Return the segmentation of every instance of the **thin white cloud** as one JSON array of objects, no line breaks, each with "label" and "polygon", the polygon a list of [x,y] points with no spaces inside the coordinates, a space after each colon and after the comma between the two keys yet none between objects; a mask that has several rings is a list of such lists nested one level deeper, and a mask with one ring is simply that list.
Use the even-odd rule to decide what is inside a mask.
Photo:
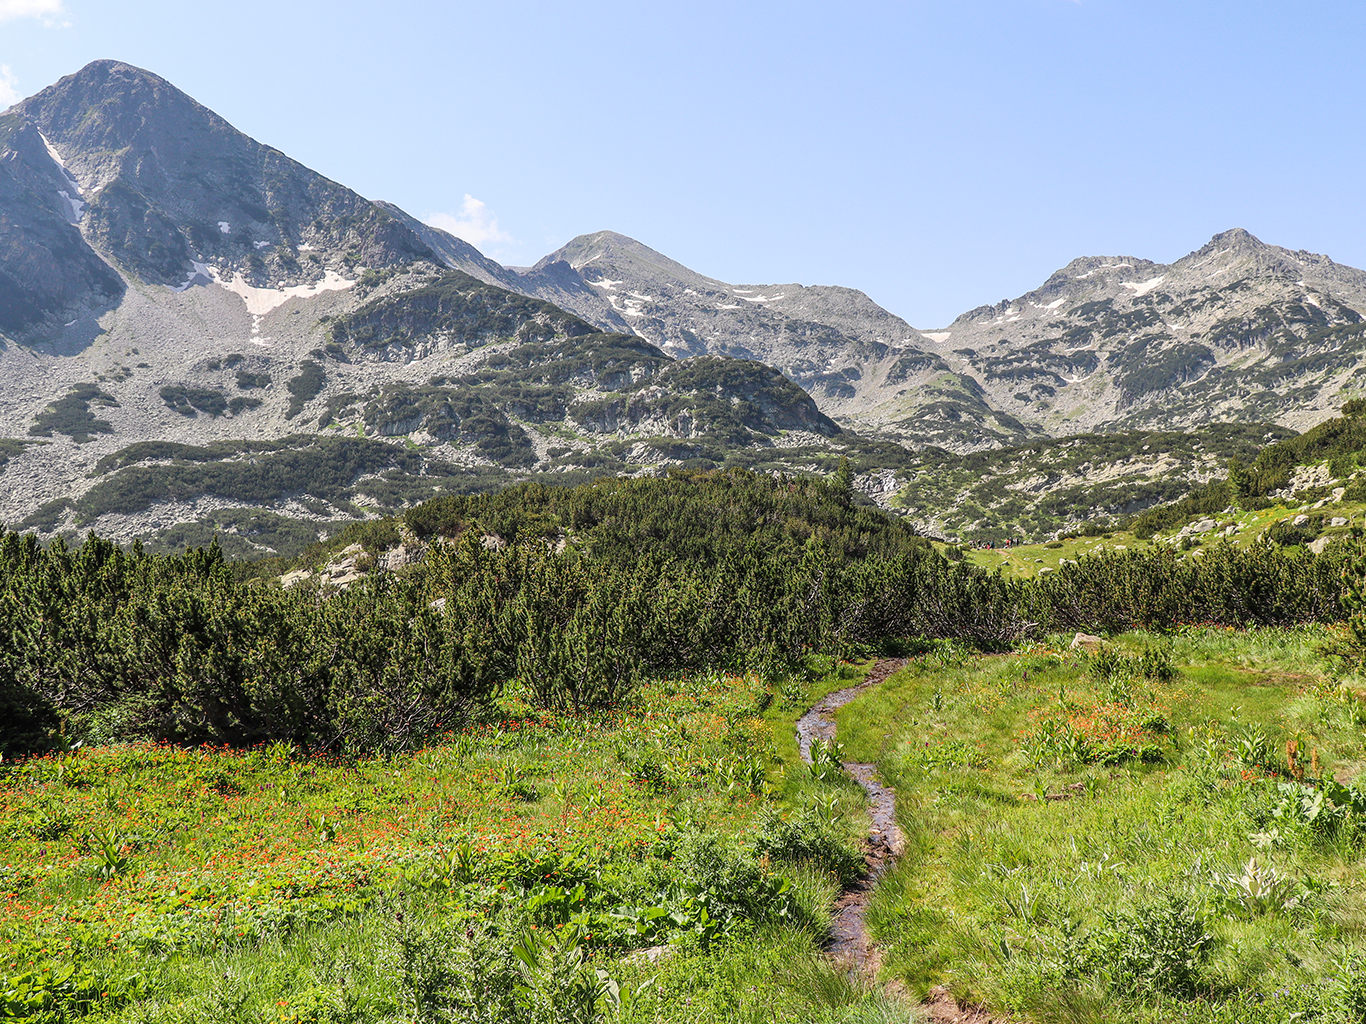
[{"label": "thin white cloud", "polygon": [[436,213],[427,217],[427,223],[448,232],[478,248],[488,245],[500,245],[514,243],[513,237],[499,227],[497,219],[482,201],[466,193],[460,214]]},{"label": "thin white cloud", "polygon": [[17,79],[8,65],[0,65],[0,112],[5,111],[21,98],[17,89]]},{"label": "thin white cloud", "polygon": [[48,25],[67,25],[64,7],[64,0],[0,0],[0,22],[22,18],[34,17],[42,19]]}]

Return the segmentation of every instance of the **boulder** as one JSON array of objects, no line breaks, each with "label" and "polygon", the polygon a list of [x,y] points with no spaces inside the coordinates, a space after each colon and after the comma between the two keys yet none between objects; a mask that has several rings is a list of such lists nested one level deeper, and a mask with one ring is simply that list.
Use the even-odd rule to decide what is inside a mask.
[{"label": "boulder", "polygon": [[403,544],[385,553],[381,557],[383,568],[389,571],[401,569],[421,561],[424,553],[421,549]]},{"label": "boulder", "polygon": [[1292,526],[1299,527],[1307,524],[1309,517],[1303,513],[1295,517],[1292,521]]},{"label": "boulder", "polygon": [[1077,632],[1068,648],[1073,649],[1080,649],[1092,654],[1101,648],[1103,641],[1101,637]]},{"label": "boulder", "polygon": [[1341,517],[1333,517],[1329,522],[1330,527],[1343,527],[1348,525],[1348,519]]},{"label": "boulder", "polygon": [[1203,519],[1192,525],[1191,529],[1193,533],[1203,534],[1211,532],[1216,529],[1217,523],[1212,519]]},{"label": "boulder", "polygon": [[670,959],[676,950],[673,946],[665,945],[658,945],[632,952],[624,958],[625,962],[637,965],[653,965]]}]

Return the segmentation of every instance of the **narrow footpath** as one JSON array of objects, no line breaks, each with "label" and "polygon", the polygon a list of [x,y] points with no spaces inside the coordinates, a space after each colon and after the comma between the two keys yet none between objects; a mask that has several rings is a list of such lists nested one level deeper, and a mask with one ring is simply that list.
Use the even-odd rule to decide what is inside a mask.
[{"label": "narrow footpath", "polygon": [[[895,793],[879,781],[875,764],[841,762],[845,771],[860,784],[868,796],[871,813],[870,830],[863,843],[867,872],[840,895],[835,904],[831,941],[826,949],[833,959],[848,966],[850,972],[874,983],[881,966],[879,952],[867,930],[866,912],[876,886],[904,851],[904,837],[895,822]],[[808,764],[812,763],[811,747],[814,740],[832,744],[836,738],[835,712],[865,691],[882,683],[907,663],[907,659],[884,659],[877,661],[862,683],[831,693],[818,702],[797,722],[796,730],[801,758]],[[1006,1024],[1005,1018],[997,1017],[984,1007],[959,1004],[946,987],[935,987],[920,1008],[929,1024]]]},{"label": "narrow footpath", "polygon": [[[867,869],[862,877],[843,892],[836,902],[829,953],[836,960],[847,964],[851,972],[874,979],[880,967],[878,952],[867,930],[866,911],[877,884],[904,850],[904,838],[895,822],[895,795],[891,789],[881,784],[874,764],[842,762],[842,767],[866,791],[872,816],[869,832],[864,839],[864,853]],[[811,747],[814,740],[832,744],[836,738],[835,712],[865,691],[883,682],[907,663],[905,659],[884,659],[878,661],[859,684],[829,694],[817,703],[797,722],[796,730],[801,758],[808,764],[812,763]]]}]

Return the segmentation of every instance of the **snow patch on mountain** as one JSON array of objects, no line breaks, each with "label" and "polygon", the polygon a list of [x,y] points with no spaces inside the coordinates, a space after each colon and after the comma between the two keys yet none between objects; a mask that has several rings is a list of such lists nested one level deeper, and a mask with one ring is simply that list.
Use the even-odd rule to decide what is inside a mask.
[{"label": "snow patch on mountain", "polygon": [[68,206],[67,217],[72,224],[79,224],[86,205],[80,198],[81,190],[78,182],[67,167],[64,160],[40,129],[38,134],[49,156],[56,166],[69,186],[69,190],[59,190],[58,194]]},{"label": "snow patch on mountain", "polygon": [[1129,282],[1121,282],[1122,287],[1133,289],[1135,297],[1140,297],[1149,293],[1159,284],[1164,280],[1166,275],[1162,274],[1141,283]]},{"label": "snow patch on mountain", "polygon": [[67,190],[59,190],[58,195],[65,201],[68,206],[68,218],[72,224],[79,224],[86,204],[82,201],[73,197]]},{"label": "snow patch on mountain", "polygon": [[213,282],[214,278],[213,271],[204,263],[192,261],[192,270],[184,282],[176,286],[171,286],[171,290],[175,292],[183,292],[193,286],[205,286]]},{"label": "snow patch on mountain", "polygon": [[275,288],[260,288],[248,284],[240,272],[235,274],[231,281],[225,281],[216,271],[212,272],[214,281],[227,290],[241,297],[247,305],[248,312],[255,316],[263,316],[293,298],[306,298],[316,296],[322,292],[350,290],[357,281],[344,278],[335,271],[329,269],[323,279],[310,285]]}]

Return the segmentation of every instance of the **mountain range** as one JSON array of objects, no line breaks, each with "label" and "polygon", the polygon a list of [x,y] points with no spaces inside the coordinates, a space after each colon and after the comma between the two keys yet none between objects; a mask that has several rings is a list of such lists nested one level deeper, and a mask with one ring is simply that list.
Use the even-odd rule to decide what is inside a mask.
[{"label": "mountain range", "polygon": [[863,488],[889,504],[926,462],[1010,445],[1015,450],[1080,434],[1189,431],[1218,421],[1305,429],[1360,391],[1366,348],[1366,273],[1229,230],[1169,266],[1123,256],[1078,258],[1027,295],[970,310],[942,329],[917,330],[851,287],[724,283],[688,269],[635,240],[607,231],[577,237],[530,268],[503,267],[463,241],[386,203],[370,201],[247,136],[154,74],[114,61],[98,61],[0,114],[0,461],[0,520],[49,532],[90,527],[116,537],[163,536],[197,522],[235,534],[260,551],[326,531],[334,524],[450,490],[477,489],[507,479],[650,471],[666,465],[743,463],[760,469],[820,470],[845,453],[866,469]]}]

